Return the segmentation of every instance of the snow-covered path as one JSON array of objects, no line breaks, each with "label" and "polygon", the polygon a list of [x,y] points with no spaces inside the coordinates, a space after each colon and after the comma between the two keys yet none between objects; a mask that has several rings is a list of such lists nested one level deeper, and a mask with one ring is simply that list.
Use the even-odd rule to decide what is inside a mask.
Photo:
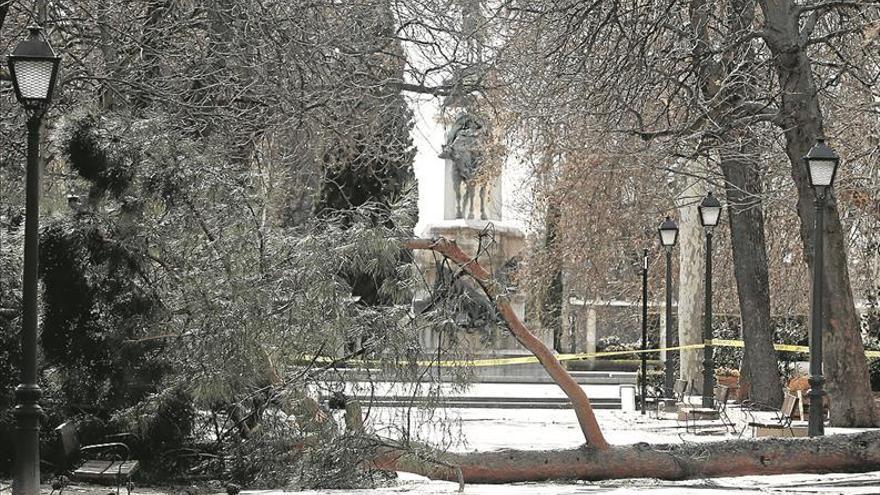
[{"label": "snow-covered path", "polygon": [[[640,492],[659,494],[715,494],[780,493],[865,494],[880,495],[880,471],[868,473],[755,476],[672,482],[651,479],[617,480],[602,482],[554,483],[522,483],[503,485],[466,485],[464,493],[475,495],[558,495],[596,493],[618,494]],[[421,438],[446,443],[452,451],[489,451],[503,448],[532,449],[573,448],[583,443],[573,410],[543,409],[458,409],[445,411],[449,418],[457,419],[459,427],[451,430],[426,426],[418,431]],[[683,425],[674,420],[655,420],[637,413],[614,410],[597,410],[597,418],[611,444],[705,442],[716,441],[737,436],[717,429],[701,434],[685,433]],[[372,490],[333,490],[296,492],[305,495],[384,495],[401,494],[424,495],[457,494],[457,483],[434,481],[407,473],[401,473],[395,486]],[[387,434],[394,434],[393,425],[406,418],[404,411],[396,409],[373,409],[368,421]],[[827,434],[863,431],[828,428]],[[279,495],[277,491],[253,491],[255,495]]]},{"label": "snow-covered path", "polygon": [[[426,421],[414,437],[422,441],[442,443],[442,434],[452,438],[446,444],[450,450],[458,452],[509,449],[541,449],[576,448],[584,441],[572,409],[488,409],[468,408],[429,412],[434,418],[444,414],[454,422],[452,429],[439,427],[439,422]],[[635,444],[640,442],[655,444],[691,442],[711,442],[738,437],[749,418],[734,408],[727,411],[732,421],[738,423],[737,432],[727,431],[716,421],[711,428],[701,428],[687,432],[683,423],[672,419],[659,420],[639,413],[616,410],[595,410],[597,419],[609,443],[617,445]],[[378,408],[370,412],[368,423],[386,436],[393,437],[395,426],[405,424],[406,411],[402,409]],[[866,429],[825,428],[827,434],[862,432]],[[422,423],[418,417],[419,411],[412,410],[412,424]],[[760,419],[772,420],[772,412]],[[742,437],[748,438],[751,431],[746,431]]]}]

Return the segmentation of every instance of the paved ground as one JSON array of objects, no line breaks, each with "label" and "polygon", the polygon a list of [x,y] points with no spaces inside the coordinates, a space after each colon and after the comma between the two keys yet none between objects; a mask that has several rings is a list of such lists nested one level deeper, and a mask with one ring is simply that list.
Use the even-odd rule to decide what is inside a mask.
[{"label": "paved ground", "polygon": [[[566,495],[595,493],[608,494],[649,493],[653,494],[684,495],[777,494],[812,494],[877,495],[880,491],[880,471],[867,473],[847,474],[763,476],[669,482],[654,480],[619,480],[595,483],[522,483],[503,485],[467,485],[463,493],[467,495]],[[393,486],[371,490],[331,490],[292,492],[276,490],[245,490],[241,495],[455,495],[459,493],[457,483],[432,481],[413,475],[403,474]],[[62,495],[108,495],[116,492],[106,487],[75,485],[66,489]],[[174,488],[162,489],[136,487],[133,495],[184,495],[189,492],[184,488]],[[5,495],[9,493],[8,485],[3,484],[0,493]],[[41,495],[49,495],[51,490],[45,486]]]}]

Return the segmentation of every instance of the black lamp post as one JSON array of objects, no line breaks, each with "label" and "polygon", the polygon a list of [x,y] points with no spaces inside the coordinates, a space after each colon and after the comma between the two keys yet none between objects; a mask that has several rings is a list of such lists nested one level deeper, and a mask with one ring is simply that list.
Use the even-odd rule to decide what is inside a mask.
[{"label": "black lamp post", "polygon": [[711,344],[712,336],[712,243],[713,229],[718,224],[722,207],[720,203],[710,190],[698,207],[701,222],[706,232],[705,297],[704,320],[703,338],[704,342],[703,381],[702,407],[713,407],[714,395],[714,367],[713,348]]},{"label": "black lamp post", "polygon": [[[679,228],[673,219],[667,216],[665,220],[659,227],[660,241],[665,250],[666,256],[666,302],[665,306],[666,318],[666,326],[665,347],[668,349],[674,347],[674,342],[672,330],[672,286],[671,263],[672,251],[677,242]],[[664,382],[664,396],[670,398],[673,396],[675,364],[672,351],[666,350],[666,356]]]},{"label": "black lamp post", "polygon": [[824,380],[822,366],[822,339],[824,322],[822,302],[823,298],[824,230],[824,212],[827,192],[833,185],[840,159],[835,152],[825,144],[824,139],[819,139],[804,158],[807,168],[810,183],[815,192],[815,227],[814,238],[811,322],[811,330],[809,342],[810,350],[810,363],[809,390],[810,404],[808,430],[809,437],[824,436],[823,407],[823,386]]},{"label": "black lamp post", "polygon": [[23,286],[23,325],[21,335],[22,363],[21,384],[15,389],[16,405],[14,413],[17,424],[16,450],[15,457],[16,464],[12,487],[13,495],[39,495],[39,432],[42,413],[39,403],[41,392],[37,382],[37,338],[38,241],[40,180],[39,149],[39,133],[42,118],[49,104],[56,80],[60,60],[42,36],[41,27],[30,27],[30,37],[19,44],[7,59],[17,99],[28,113],[27,123],[28,135],[26,182],[26,207]]},{"label": "black lamp post", "polygon": [[642,324],[641,347],[640,359],[641,361],[641,388],[640,392],[641,398],[641,413],[643,416],[646,412],[647,386],[647,355],[646,351],[647,347],[647,305],[648,289],[647,285],[648,279],[648,249],[644,249],[643,263],[642,268]]}]

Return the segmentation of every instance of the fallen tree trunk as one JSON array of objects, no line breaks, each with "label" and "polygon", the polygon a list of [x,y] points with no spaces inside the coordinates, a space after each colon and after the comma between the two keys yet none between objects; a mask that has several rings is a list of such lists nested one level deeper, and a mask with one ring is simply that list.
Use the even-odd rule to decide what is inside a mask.
[{"label": "fallen tree trunk", "polygon": [[507,450],[461,454],[437,453],[429,460],[410,451],[388,446],[380,447],[373,462],[379,469],[414,473],[433,479],[470,483],[502,483],[555,480],[596,480],[638,478],[654,478],[668,480],[736,476],[801,473],[860,472],[880,469],[880,430],[862,433],[801,439],[732,440],[719,442],[679,445],[657,445],[639,444],[611,447],[603,450],[587,447],[564,450],[538,451]]},{"label": "fallen tree trunk", "polygon": [[570,400],[587,444],[598,449],[605,449],[609,446],[599,427],[589,400],[585,392],[561,364],[552,351],[545,346],[523,323],[517,316],[505,294],[501,291],[490,273],[477,261],[472,259],[463,252],[454,240],[439,238],[437,239],[411,239],[405,243],[406,247],[413,250],[420,249],[435,251],[455,263],[475,280],[495,305],[500,315],[517,341],[532,353]]}]

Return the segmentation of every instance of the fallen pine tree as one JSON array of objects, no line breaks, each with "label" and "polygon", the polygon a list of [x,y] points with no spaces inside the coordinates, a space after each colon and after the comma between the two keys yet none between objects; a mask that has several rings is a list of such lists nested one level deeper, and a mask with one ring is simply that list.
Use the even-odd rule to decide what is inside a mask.
[{"label": "fallen pine tree", "polygon": [[584,446],[576,449],[540,451],[507,450],[469,453],[433,453],[430,459],[416,452],[389,445],[378,447],[373,463],[379,469],[414,473],[433,479],[473,483],[502,483],[555,480],[596,480],[638,478],[654,478],[668,480],[756,475],[803,473],[852,472],[880,470],[880,430],[863,433],[792,439],[732,440],[708,443],[667,445],[636,444],[598,449]]}]

